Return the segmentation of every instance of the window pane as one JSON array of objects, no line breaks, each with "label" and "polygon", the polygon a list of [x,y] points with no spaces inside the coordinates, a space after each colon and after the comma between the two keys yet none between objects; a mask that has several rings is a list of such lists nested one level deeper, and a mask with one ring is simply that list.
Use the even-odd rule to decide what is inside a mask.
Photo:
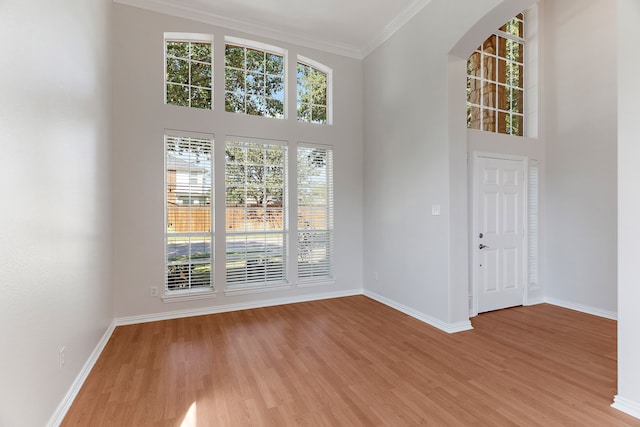
[{"label": "window pane", "polygon": [[228,91],[225,95],[225,111],[230,112],[236,112],[245,113],[245,103],[244,96],[241,94],[230,93]]},{"label": "window pane", "polygon": [[284,75],[284,57],[275,54],[267,53],[266,58],[266,73],[274,75]]},{"label": "window pane", "polygon": [[481,111],[479,107],[468,105],[468,109],[467,124],[468,128],[473,129],[480,129],[481,117]]},{"label": "window pane", "polygon": [[265,71],[265,53],[266,52],[252,49],[247,49],[246,52],[247,56],[246,63],[246,69],[249,71],[254,71],[262,73],[266,72]]},{"label": "window pane", "polygon": [[482,109],[482,131],[496,132],[496,124],[495,126],[496,118],[496,114],[495,110]]},{"label": "window pane", "polygon": [[284,105],[283,101],[276,99],[266,99],[266,113],[269,117],[280,118],[284,118]]},{"label": "window pane", "polygon": [[167,86],[167,104],[177,105],[182,106],[189,106],[189,90],[188,86],[175,85],[168,83]]},{"label": "window pane", "polygon": [[197,61],[205,62],[207,63],[211,63],[211,43],[202,43],[192,42],[191,45],[191,59]]},{"label": "window pane", "polygon": [[244,69],[245,60],[244,55],[245,49],[241,47],[230,45],[226,45],[225,50],[225,66],[235,68]]},{"label": "window pane", "polygon": [[266,76],[266,90],[265,92],[266,96],[276,99],[280,101],[284,101],[284,85],[283,78],[279,76]]},{"label": "window pane", "polygon": [[167,82],[187,84],[189,83],[189,64],[188,60],[184,60],[173,58],[167,58],[167,69],[166,78]]},{"label": "window pane", "polygon": [[196,108],[211,109],[211,90],[207,89],[193,88],[191,91],[191,106]]},{"label": "window pane", "polygon": [[260,95],[264,95],[264,74],[249,72],[246,76],[246,81],[247,93],[250,94]]},{"label": "window pane", "polygon": [[191,85],[196,86],[208,88],[212,87],[211,86],[211,64],[193,63],[191,67]]},{"label": "window pane", "polygon": [[236,92],[240,93],[244,91],[245,71],[228,68],[225,71],[225,90],[229,92]]},{"label": "window pane", "polygon": [[469,58],[467,64],[467,72],[468,76],[481,77],[481,54],[478,52],[474,52]]},{"label": "window pane", "polygon": [[169,41],[166,43],[167,55],[168,56],[187,59],[189,58],[189,47],[188,43],[183,42]]}]

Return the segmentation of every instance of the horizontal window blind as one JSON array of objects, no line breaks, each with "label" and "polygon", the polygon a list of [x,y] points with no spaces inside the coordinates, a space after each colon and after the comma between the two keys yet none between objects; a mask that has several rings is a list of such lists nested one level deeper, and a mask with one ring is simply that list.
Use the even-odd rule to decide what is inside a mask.
[{"label": "horizontal window blind", "polygon": [[204,289],[213,287],[212,273],[213,267],[212,249],[213,239],[212,219],[213,183],[213,140],[211,139],[165,135],[166,169],[165,173],[166,195],[166,292],[190,290],[195,288]]},{"label": "horizontal window blind", "polygon": [[333,220],[333,151],[330,147],[322,146],[309,146],[299,145],[297,153],[297,161],[298,233],[297,239],[298,251],[298,276],[301,281],[324,279],[329,279],[333,277],[333,249],[334,245]]},{"label": "horizontal window blind", "polygon": [[231,140],[226,142],[225,159],[226,218],[226,276],[228,288],[265,285],[286,281],[286,178],[287,150],[286,146],[270,142],[239,140]]}]

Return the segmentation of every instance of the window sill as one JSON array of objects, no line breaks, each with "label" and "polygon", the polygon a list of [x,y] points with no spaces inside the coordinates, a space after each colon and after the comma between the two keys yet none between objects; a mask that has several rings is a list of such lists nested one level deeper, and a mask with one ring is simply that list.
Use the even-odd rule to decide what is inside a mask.
[{"label": "window sill", "polygon": [[166,292],[162,297],[163,303],[171,303],[188,301],[215,298],[218,292],[214,290],[202,290],[192,291],[186,290],[188,291],[175,291],[168,294]]},{"label": "window sill", "polygon": [[288,289],[292,289],[292,285],[289,283],[278,283],[276,284],[242,286],[230,287],[226,288],[224,292],[226,296],[230,296],[250,294],[273,291]]}]

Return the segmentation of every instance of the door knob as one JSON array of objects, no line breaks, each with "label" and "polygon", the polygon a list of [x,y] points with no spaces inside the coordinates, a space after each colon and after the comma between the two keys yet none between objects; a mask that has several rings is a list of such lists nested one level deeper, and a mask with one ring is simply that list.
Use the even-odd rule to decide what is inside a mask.
[{"label": "door knob", "polygon": [[479,249],[489,248],[489,246],[482,244],[480,244],[479,247]]}]

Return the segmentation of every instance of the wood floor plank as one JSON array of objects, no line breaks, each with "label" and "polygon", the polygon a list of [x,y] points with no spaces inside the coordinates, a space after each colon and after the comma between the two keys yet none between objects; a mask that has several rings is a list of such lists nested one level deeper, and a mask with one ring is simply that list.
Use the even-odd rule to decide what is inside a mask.
[{"label": "wood floor plank", "polygon": [[357,296],[120,327],[116,329],[61,425],[66,426],[155,426],[180,427],[215,426],[513,426],[640,426],[638,420],[609,407],[616,392],[616,322],[545,304],[486,313],[473,319],[474,330],[450,335],[363,296]]}]

